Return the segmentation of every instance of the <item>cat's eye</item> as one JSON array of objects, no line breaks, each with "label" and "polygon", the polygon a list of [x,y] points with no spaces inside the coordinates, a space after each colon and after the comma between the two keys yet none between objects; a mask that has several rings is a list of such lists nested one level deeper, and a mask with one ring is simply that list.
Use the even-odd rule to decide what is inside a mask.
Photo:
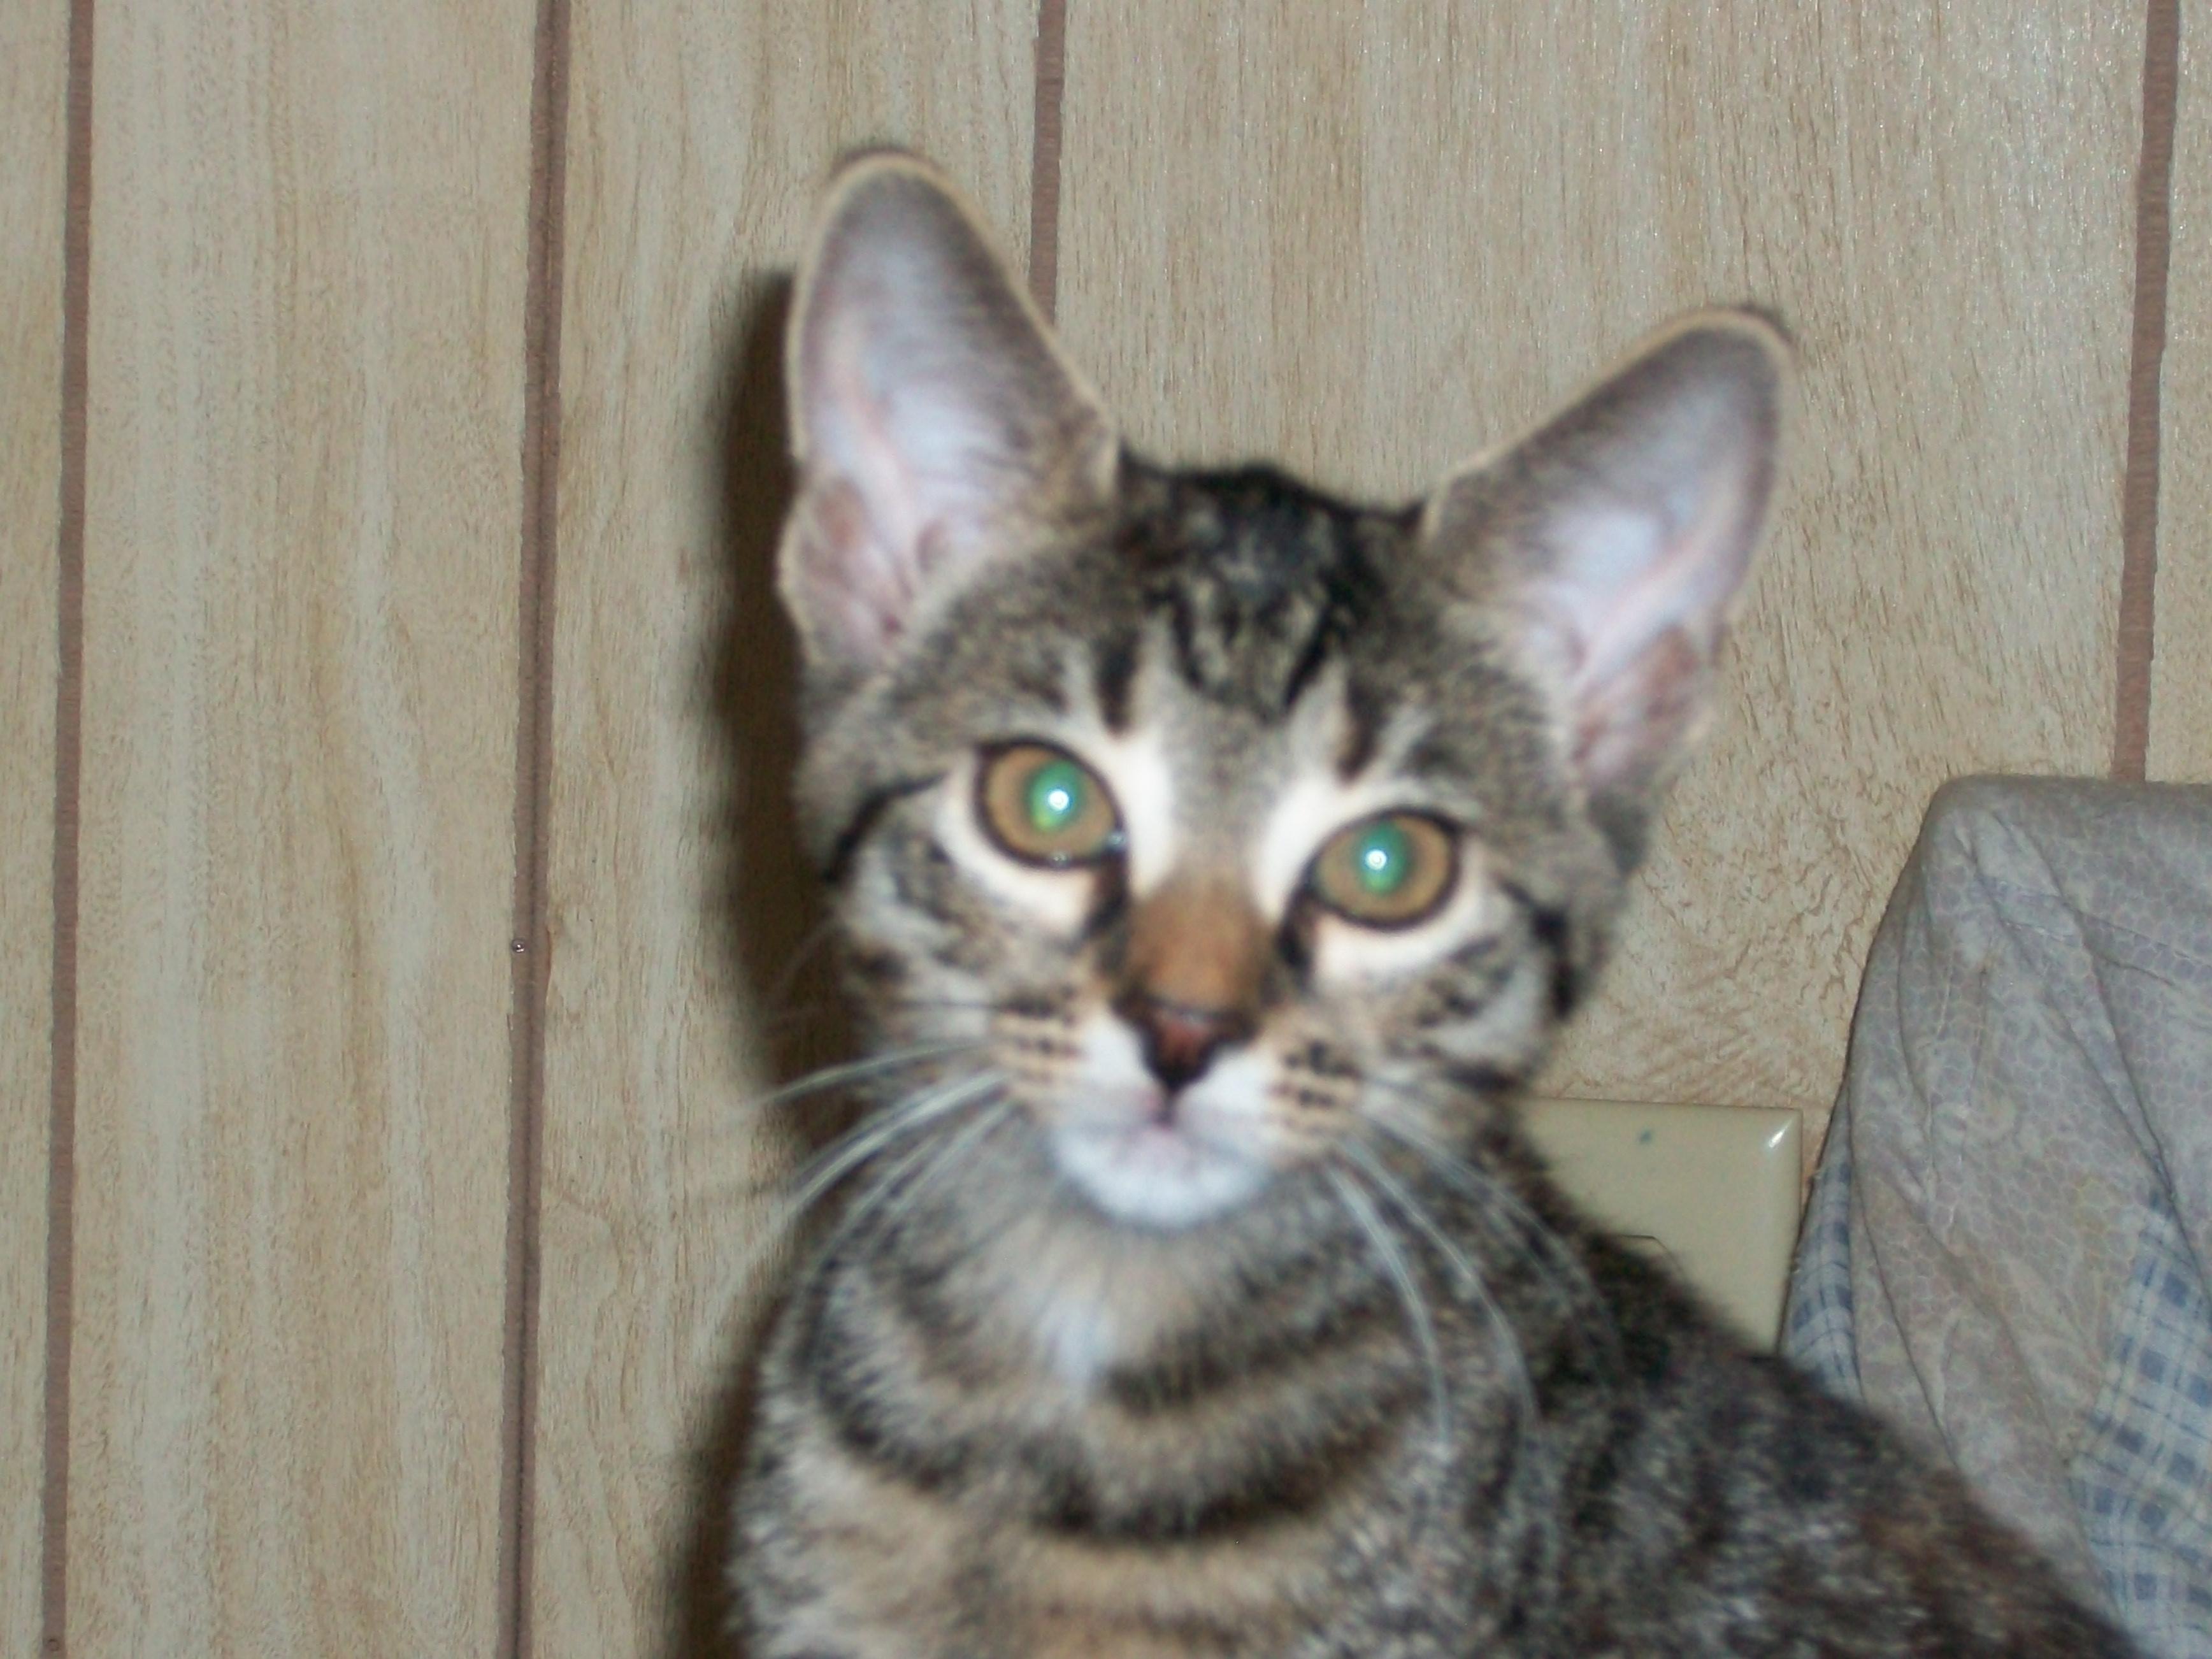
[{"label": "cat's eye", "polygon": [[1430,918],[1450,896],[1457,873],[1456,847],[1451,832],[1432,817],[1401,811],[1367,818],[1340,830],[1324,845],[1311,866],[1308,883],[1316,897],[1327,908],[1350,921],[1374,928],[1405,927]]},{"label": "cat's eye", "polygon": [[987,753],[977,782],[977,815],[994,841],[1011,856],[1027,863],[1057,868],[1092,864],[1120,852],[1124,839],[1118,812],[1109,792],[1095,773],[1062,750],[1039,743],[1018,742]]}]

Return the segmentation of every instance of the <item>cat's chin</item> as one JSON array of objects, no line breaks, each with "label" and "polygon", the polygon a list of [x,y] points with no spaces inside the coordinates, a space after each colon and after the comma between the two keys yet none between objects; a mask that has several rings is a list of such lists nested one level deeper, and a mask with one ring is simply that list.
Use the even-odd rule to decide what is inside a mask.
[{"label": "cat's chin", "polygon": [[1182,1231],[1223,1216],[1253,1200],[1271,1179],[1275,1171],[1256,1158],[1197,1136],[1184,1127],[1147,1123],[1062,1125],[1049,1137],[1053,1158],[1060,1171],[1085,1199],[1113,1221],[1160,1232]]}]

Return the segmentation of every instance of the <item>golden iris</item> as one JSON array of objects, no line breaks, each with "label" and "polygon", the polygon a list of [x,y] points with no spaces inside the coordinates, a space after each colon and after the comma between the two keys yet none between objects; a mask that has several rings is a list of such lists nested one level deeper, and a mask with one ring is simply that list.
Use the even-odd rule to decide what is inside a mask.
[{"label": "golden iris", "polygon": [[1120,851],[1123,836],[1117,810],[1102,780],[1067,752],[1043,744],[1024,742],[1008,745],[986,756],[977,785],[978,817],[991,837],[1006,853],[1024,862],[1059,868],[1095,862]]},{"label": "golden iris", "polygon": [[1384,814],[1353,823],[1330,838],[1316,858],[1309,878],[1310,888],[1324,905],[1346,919],[1372,927],[1401,927],[1428,919],[1448,898],[1456,877],[1456,852],[1452,834],[1435,820],[1416,813]]}]

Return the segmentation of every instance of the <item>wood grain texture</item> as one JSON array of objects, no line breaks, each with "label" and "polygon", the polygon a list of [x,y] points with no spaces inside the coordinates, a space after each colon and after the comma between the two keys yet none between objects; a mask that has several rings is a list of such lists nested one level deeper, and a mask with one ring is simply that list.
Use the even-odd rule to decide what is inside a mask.
[{"label": "wood grain texture", "polygon": [[1717,738],[1678,790],[1606,988],[1545,1079],[1549,1093],[1800,1106],[1817,1132],[1836,1090],[1863,952],[1931,790],[1961,771],[2101,771],[2110,744],[2141,15],[2033,0],[1978,0],[1933,9],[1837,1],[1787,8],[1624,0],[1593,6],[1439,8],[1397,0],[1352,9],[1141,0],[1074,9],[1070,22],[1060,314],[1069,342],[1145,445],[1182,455],[1265,451],[1359,493],[1401,495],[1541,413],[1653,323],[1688,305],[1755,298],[1784,312],[1803,348],[1801,416],[1781,519],[1732,652]]},{"label": "wood grain texture", "polygon": [[2183,0],[2180,33],[2180,76],[2172,182],[2172,242],[2162,406],[2157,583],[2148,776],[2165,781],[2212,782],[2212,0]]},{"label": "wood grain texture", "polygon": [[11,1358],[0,1374],[0,1652],[31,1655],[40,1638],[40,1472],[43,1463],[52,988],[58,530],[69,7],[65,0],[38,0],[0,9],[0,1324],[9,1334]]},{"label": "wood grain texture", "polygon": [[925,148],[959,176],[1018,260],[1029,210],[1034,10],[1012,0],[932,9],[860,3],[628,3],[577,8],[570,87],[549,896],[551,976],[548,1002],[533,1630],[539,1659],[704,1650],[719,1617],[735,1401],[715,1396],[745,1326],[742,1299],[774,1265],[772,1185],[786,1165],[791,1126],[748,1116],[743,1101],[819,1041],[816,982],[786,977],[812,930],[812,881],[793,849],[786,787],[791,757],[791,649],[768,568],[786,488],[780,371],[781,291],[828,167],[849,146],[891,140]]},{"label": "wood grain texture", "polygon": [[533,8],[525,0],[457,9],[420,0],[250,0],[216,8],[100,0],[95,77],[76,1397],[73,1410],[70,1651],[81,1656],[489,1655],[494,1650],[504,1205],[524,240]]}]

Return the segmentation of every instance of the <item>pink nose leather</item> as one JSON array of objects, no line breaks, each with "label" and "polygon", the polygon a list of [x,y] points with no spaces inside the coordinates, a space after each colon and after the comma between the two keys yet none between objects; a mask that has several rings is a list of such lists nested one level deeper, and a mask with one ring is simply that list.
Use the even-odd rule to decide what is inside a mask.
[{"label": "pink nose leather", "polygon": [[1150,997],[1136,999],[1124,1012],[1137,1030],[1148,1067],[1170,1091],[1182,1088],[1205,1073],[1218,1049],[1247,1036],[1246,1022],[1231,1012],[1195,1008]]}]

